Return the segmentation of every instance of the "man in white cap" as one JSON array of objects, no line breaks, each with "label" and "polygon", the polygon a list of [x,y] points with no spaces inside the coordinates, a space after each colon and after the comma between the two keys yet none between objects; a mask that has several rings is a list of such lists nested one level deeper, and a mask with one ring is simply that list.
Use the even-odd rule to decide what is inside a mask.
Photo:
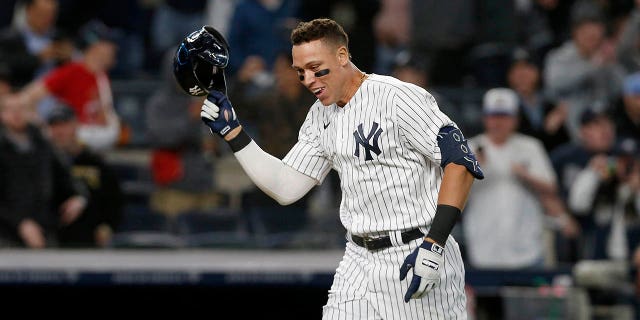
[{"label": "man in white cap", "polygon": [[[470,139],[469,145],[474,150],[485,172],[486,177],[483,183],[474,184],[462,222],[469,262],[476,268],[523,268],[544,266],[545,256],[549,253],[553,254],[551,247],[544,244],[544,223],[545,205],[551,203],[548,199],[557,200],[556,177],[544,147],[539,140],[516,132],[518,121],[518,103],[517,96],[513,90],[505,88],[494,88],[485,93],[483,104],[483,120],[485,131],[481,134]],[[550,212],[559,215],[564,213],[564,205],[556,203],[556,209]]]}]

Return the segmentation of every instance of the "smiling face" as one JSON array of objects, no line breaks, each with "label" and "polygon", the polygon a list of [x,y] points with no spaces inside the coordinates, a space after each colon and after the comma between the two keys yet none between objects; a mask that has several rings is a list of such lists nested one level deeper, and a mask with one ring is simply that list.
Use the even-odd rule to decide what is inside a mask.
[{"label": "smiling face", "polygon": [[[337,46],[321,39],[303,43],[293,46],[292,50],[293,62],[293,67],[301,79],[301,83],[315,95],[320,100],[323,105],[327,106],[345,99],[345,80],[346,76],[345,69],[349,62],[347,49],[343,46]],[[315,75],[317,72],[326,69],[331,71],[327,74],[319,77]]]}]

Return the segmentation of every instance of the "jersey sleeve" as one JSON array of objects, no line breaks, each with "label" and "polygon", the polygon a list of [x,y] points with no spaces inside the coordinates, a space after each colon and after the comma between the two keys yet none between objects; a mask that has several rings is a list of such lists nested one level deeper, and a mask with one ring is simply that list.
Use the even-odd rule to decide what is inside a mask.
[{"label": "jersey sleeve", "polygon": [[406,145],[410,148],[416,150],[435,163],[440,164],[441,158],[440,151],[437,142],[437,137],[438,133],[442,127],[449,125],[457,126],[451,119],[440,110],[434,97],[429,93],[421,88],[403,87],[399,87],[396,91],[394,99],[396,110],[396,119],[399,129],[401,138]]},{"label": "jersey sleeve", "polygon": [[297,171],[313,178],[321,183],[331,169],[331,162],[326,156],[320,143],[320,109],[312,107],[307,116],[299,132],[298,141],[283,159],[283,162]]}]

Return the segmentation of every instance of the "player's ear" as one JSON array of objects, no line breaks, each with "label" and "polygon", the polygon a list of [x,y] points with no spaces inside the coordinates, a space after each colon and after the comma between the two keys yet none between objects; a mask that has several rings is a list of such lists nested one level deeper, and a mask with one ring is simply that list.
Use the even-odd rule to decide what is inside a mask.
[{"label": "player's ear", "polygon": [[349,62],[350,55],[346,47],[342,46],[340,46],[337,53],[339,62],[341,66],[344,66],[348,64]]}]

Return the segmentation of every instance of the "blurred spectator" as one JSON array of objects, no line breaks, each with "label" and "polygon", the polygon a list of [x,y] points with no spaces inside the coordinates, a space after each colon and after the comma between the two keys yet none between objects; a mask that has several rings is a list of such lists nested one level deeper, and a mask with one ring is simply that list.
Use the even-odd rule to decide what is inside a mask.
[{"label": "blurred spectator", "polygon": [[410,0],[380,0],[381,7],[374,19],[374,31],[376,39],[376,64],[372,71],[379,74],[390,74],[395,59],[397,55],[408,49],[411,34],[410,29],[411,25]]},{"label": "blurred spectator", "polygon": [[391,71],[391,75],[400,80],[414,84],[428,90],[431,95],[436,99],[439,108],[453,120],[461,126],[464,122],[458,109],[453,102],[443,95],[440,94],[429,86],[429,78],[426,65],[423,60],[418,60],[408,54],[408,52],[405,52],[396,56]]},{"label": "blurred spectator", "polygon": [[571,203],[571,201],[576,201],[575,195],[570,195],[577,190],[575,186],[578,178],[585,169],[592,165],[597,164],[599,160],[593,162],[595,158],[606,158],[614,153],[616,138],[614,125],[605,111],[593,107],[584,111],[581,117],[580,138],[578,142],[572,141],[560,146],[551,153],[551,160],[557,175],[560,179],[561,193],[567,203],[570,211],[580,224],[582,233],[575,249],[575,254],[579,259],[592,258],[594,250],[594,221],[589,213],[585,212],[584,205],[591,206],[590,202],[586,199],[579,200],[581,204]]},{"label": "blurred spectator", "polygon": [[429,77],[427,67],[425,62],[412,56],[408,52],[404,52],[396,56],[392,62],[390,72],[393,76],[402,80],[416,85],[426,89],[429,85]]},{"label": "blurred spectator", "polygon": [[68,170],[46,138],[40,133],[40,129],[29,123],[30,117],[27,110],[18,103],[13,96],[8,96],[0,100],[0,246],[24,246],[30,248],[40,248],[57,246],[56,231],[59,226],[69,225],[81,215],[86,206],[87,200],[86,196],[81,195],[80,186],[75,183]]},{"label": "blurred spectator", "polygon": [[231,20],[227,39],[232,52],[227,70],[231,75],[235,75],[245,64],[250,56],[261,60],[262,72],[255,75],[267,78],[265,85],[269,85],[272,80],[270,73],[278,53],[290,49],[290,42],[289,37],[291,29],[297,24],[298,0],[241,0],[236,6]]},{"label": "blurred spectator", "polygon": [[[575,0],[534,0],[534,7],[545,19],[547,24],[551,30],[553,35],[553,39],[550,47],[557,47],[571,38],[570,21],[566,18],[570,16],[571,8],[573,7]],[[544,56],[546,52],[541,52],[540,57]]]},{"label": "blurred spectator", "polygon": [[168,50],[175,47],[181,40],[192,32],[202,27],[204,23],[204,14],[207,2],[203,0],[166,0],[160,2],[154,13],[152,20],[151,33],[151,41],[155,52],[161,55]]},{"label": "blurred spectator", "polygon": [[57,14],[58,0],[27,0],[19,2],[19,11],[24,11],[24,20],[16,22],[15,26],[4,30],[0,36],[0,61],[7,61],[12,71],[13,86],[22,87],[35,78],[57,66],[70,60],[73,52],[73,43],[70,38],[63,35],[55,30],[55,25]]},{"label": "blurred spectator", "polygon": [[207,130],[205,126],[201,125],[200,113],[203,97],[199,98],[186,95],[178,86],[172,71],[172,61],[175,50],[169,50],[165,55],[162,66],[162,84],[154,91],[145,104],[145,114],[148,138],[152,151],[151,168],[155,184],[158,188],[151,194],[150,205],[154,211],[169,215],[175,215],[189,210],[206,209],[214,208],[219,205],[220,199],[214,191],[214,173],[213,164],[215,153],[215,140]]},{"label": "blurred spectator", "polygon": [[448,1],[430,0],[411,0],[411,23],[410,49],[412,53],[416,55],[416,59],[422,59],[426,63],[431,84],[435,86],[443,86],[460,85],[468,70],[465,61],[468,50],[471,46],[477,25],[476,24],[474,1],[470,0],[452,0]]},{"label": "blurred spectator", "polygon": [[60,247],[105,247],[109,243],[112,234],[121,220],[124,199],[118,178],[114,172],[101,156],[92,152],[78,140],[77,134],[78,124],[74,111],[66,106],[60,105],[47,116],[47,129],[48,137],[57,149],[65,162],[71,169],[71,175],[85,186],[89,196],[87,206],[80,217],[70,224],[61,226],[58,231],[58,239]]},{"label": "blurred spectator", "polygon": [[532,54],[532,62],[542,69],[544,58],[550,49],[557,47],[569,39],[568,21],[567,17],[573,4],[573,0],[533,0],[529,1],[516,1],[516,21],[518,32],[518,45],[524,48]]},{"label": "blurred spectator", "polygon": [[588,259],[621,259],[625,260],[631,257],[631,251],[636,247],[640,234],[640,211],[637,206],[640,195],[640,150],[636,140],[630,139],[620,139],[611,153],[597,153],[590,158],[587,166],[577,174],[569,189],[568,204],[573,213],[583,217],[583,222],[585,233],[583,258]]},{"label": "blurred spectator", "polygon": [[632,138],[636,140],[640,143],[640,71],[633,74],[626,77],[624,84],[622,102],[616,106],[612,113],[614,121],[616,125],[616,133],[619,138]]},{"label": "blurred spectator", "polygon": [[572,40],[566,42],[560,47],[550,51],[546,58],[544,72],[544,82],[549,97],[557,103],[566,103],[568,107],[567,124],[571,138],[575,140],[579,139],[579,125],[580,114],[587,108],[593,105],[600,104],[606,106],[620,93],[622,85],[623,69],[616,61],[613,45],[605,39],[606,26],[601,13],[583,6],[578,6],[572,13]]},{"label": "blurred spectator", "polygon": [[[376,59],[376,40],[374,30],[374,19],[380,7],[381,0],[298,0],[300,9],[298,17],[303,21],[308,21],[317,18],[331,17],[342,25],[349,38],[349,45],[350,51],[361,69],[366,72],[372,72]],[[396,21],[398,24],[403,22]]]},{"label": "blurred spectator", "polygon": [[140,76],[140,72],[145,62],[151,63],[155,66],[158,62],[158,58],[152,54],[152,50],[146,50],[146,45],[150,45],[149,41],[145,41],[144,36],[149,34],[153,10],[152,3],[158,1],[105,0],[95,0],[91,1],[77,0],[60,0],[59,16],[57,24],[58,29],[68,34],[73,35],[87,23],[94,20],[100,21],[109,27],[113,35],[113,40],[118,44],[117,62],[108,74],[115,78],[122,78]]},{"label": "blurred spectator", "polygon": [[228,37],[228,33],[231,20],[235,7],[240,0],[207,0],[207,6],[206,10],[207,14],[206,20],[206,24],[213,26],[217,30],[226,37]]},{"label": "blurred spectator", "polygon": [[580,120],[580,139],[577,141],[570,141],[558,147],[551,152],[550,157],[556,173],[560,180],[561,194],[566,200],[568,198],[569,189],[574,183],[577,173],[587,166],[590,159],[597,154],[610,154],[615,144],[615,129],[611,120],[606,114],[594,107],[584,110]]},{"label": "blurred spectator", "polygon": [[640,0],[635,0],[635,8],[631,11],[622,27],[621,34],[618,41],[616,54],[619,61],[627,73],[632,73],[640,71]]},{"label": "blurred spectator", "polygon": [[[92,150],[101,152],[113,148],[118,141],[120,133],[120,120],[114,109],[112,92],[107,72],[115,63],[116,46],[112,41],[112,35],[105,25],[97,21],[93,21],[86,25],[79,33],[77,44],[83,53],[82,57],[76,61],[68,63],[53,70],[40,79],[33,82],[18,93],[22,102],[28,107],[46,97],[53,96],[73,108],[78,118],[80,125],[78,131],[79,139]],[[46,118],[48,111],[41,110],[40,118]]]},{"label": "blurred spectator", "polygon": [[[470,139],[470,147],[474,150],[483,168],[486,178],[482,183],[474,184],[462,221],[465,243],[471,265],[480,268],[516,268],[541,267],[545,265],[545,256],[553,252],[553,248],[545,242],[544,221],[545,213],[561,218],[566,236],[574,236],[577,232],[575,223],[560,206],[546,206],[548,199],[557,202],[556,191],[556,178],[546,153],[540,141],[516,132],[518,112],[517,95],[512,90],[504,88],[494,88],[485,93],[483,105],[485,132]],[[545,207],[555,210],[545,212]]]},{"label": "blurred spectator", "polygon": [[540,71],[533,58],[529,53],[524,50],[516,50],[513,54],[512,61],[507,76],[509,87],[517,93],[519,100],[519,111],[518,131],[526,135],[532,136],[540,140],[543,144],[547,152],[549,152],[562,143],[569,141],[569,136],[565,125],[565,121],[567,114],[567,105],[560,103],[556,105],[545,96],[541,88],[541,80]]},{"label": "blurred spectator", "polygon": [[477,85],[484,88],[489,87],[506,86],[505,77],[509,63],[510,54],[518,43],[518,17],[516,14],[516,1],[488,0],[476,1],[474,10],[477,17],[475,29],[474,45],[470,50],[468,57],[469,61],[469,66],[472,72]]}]

